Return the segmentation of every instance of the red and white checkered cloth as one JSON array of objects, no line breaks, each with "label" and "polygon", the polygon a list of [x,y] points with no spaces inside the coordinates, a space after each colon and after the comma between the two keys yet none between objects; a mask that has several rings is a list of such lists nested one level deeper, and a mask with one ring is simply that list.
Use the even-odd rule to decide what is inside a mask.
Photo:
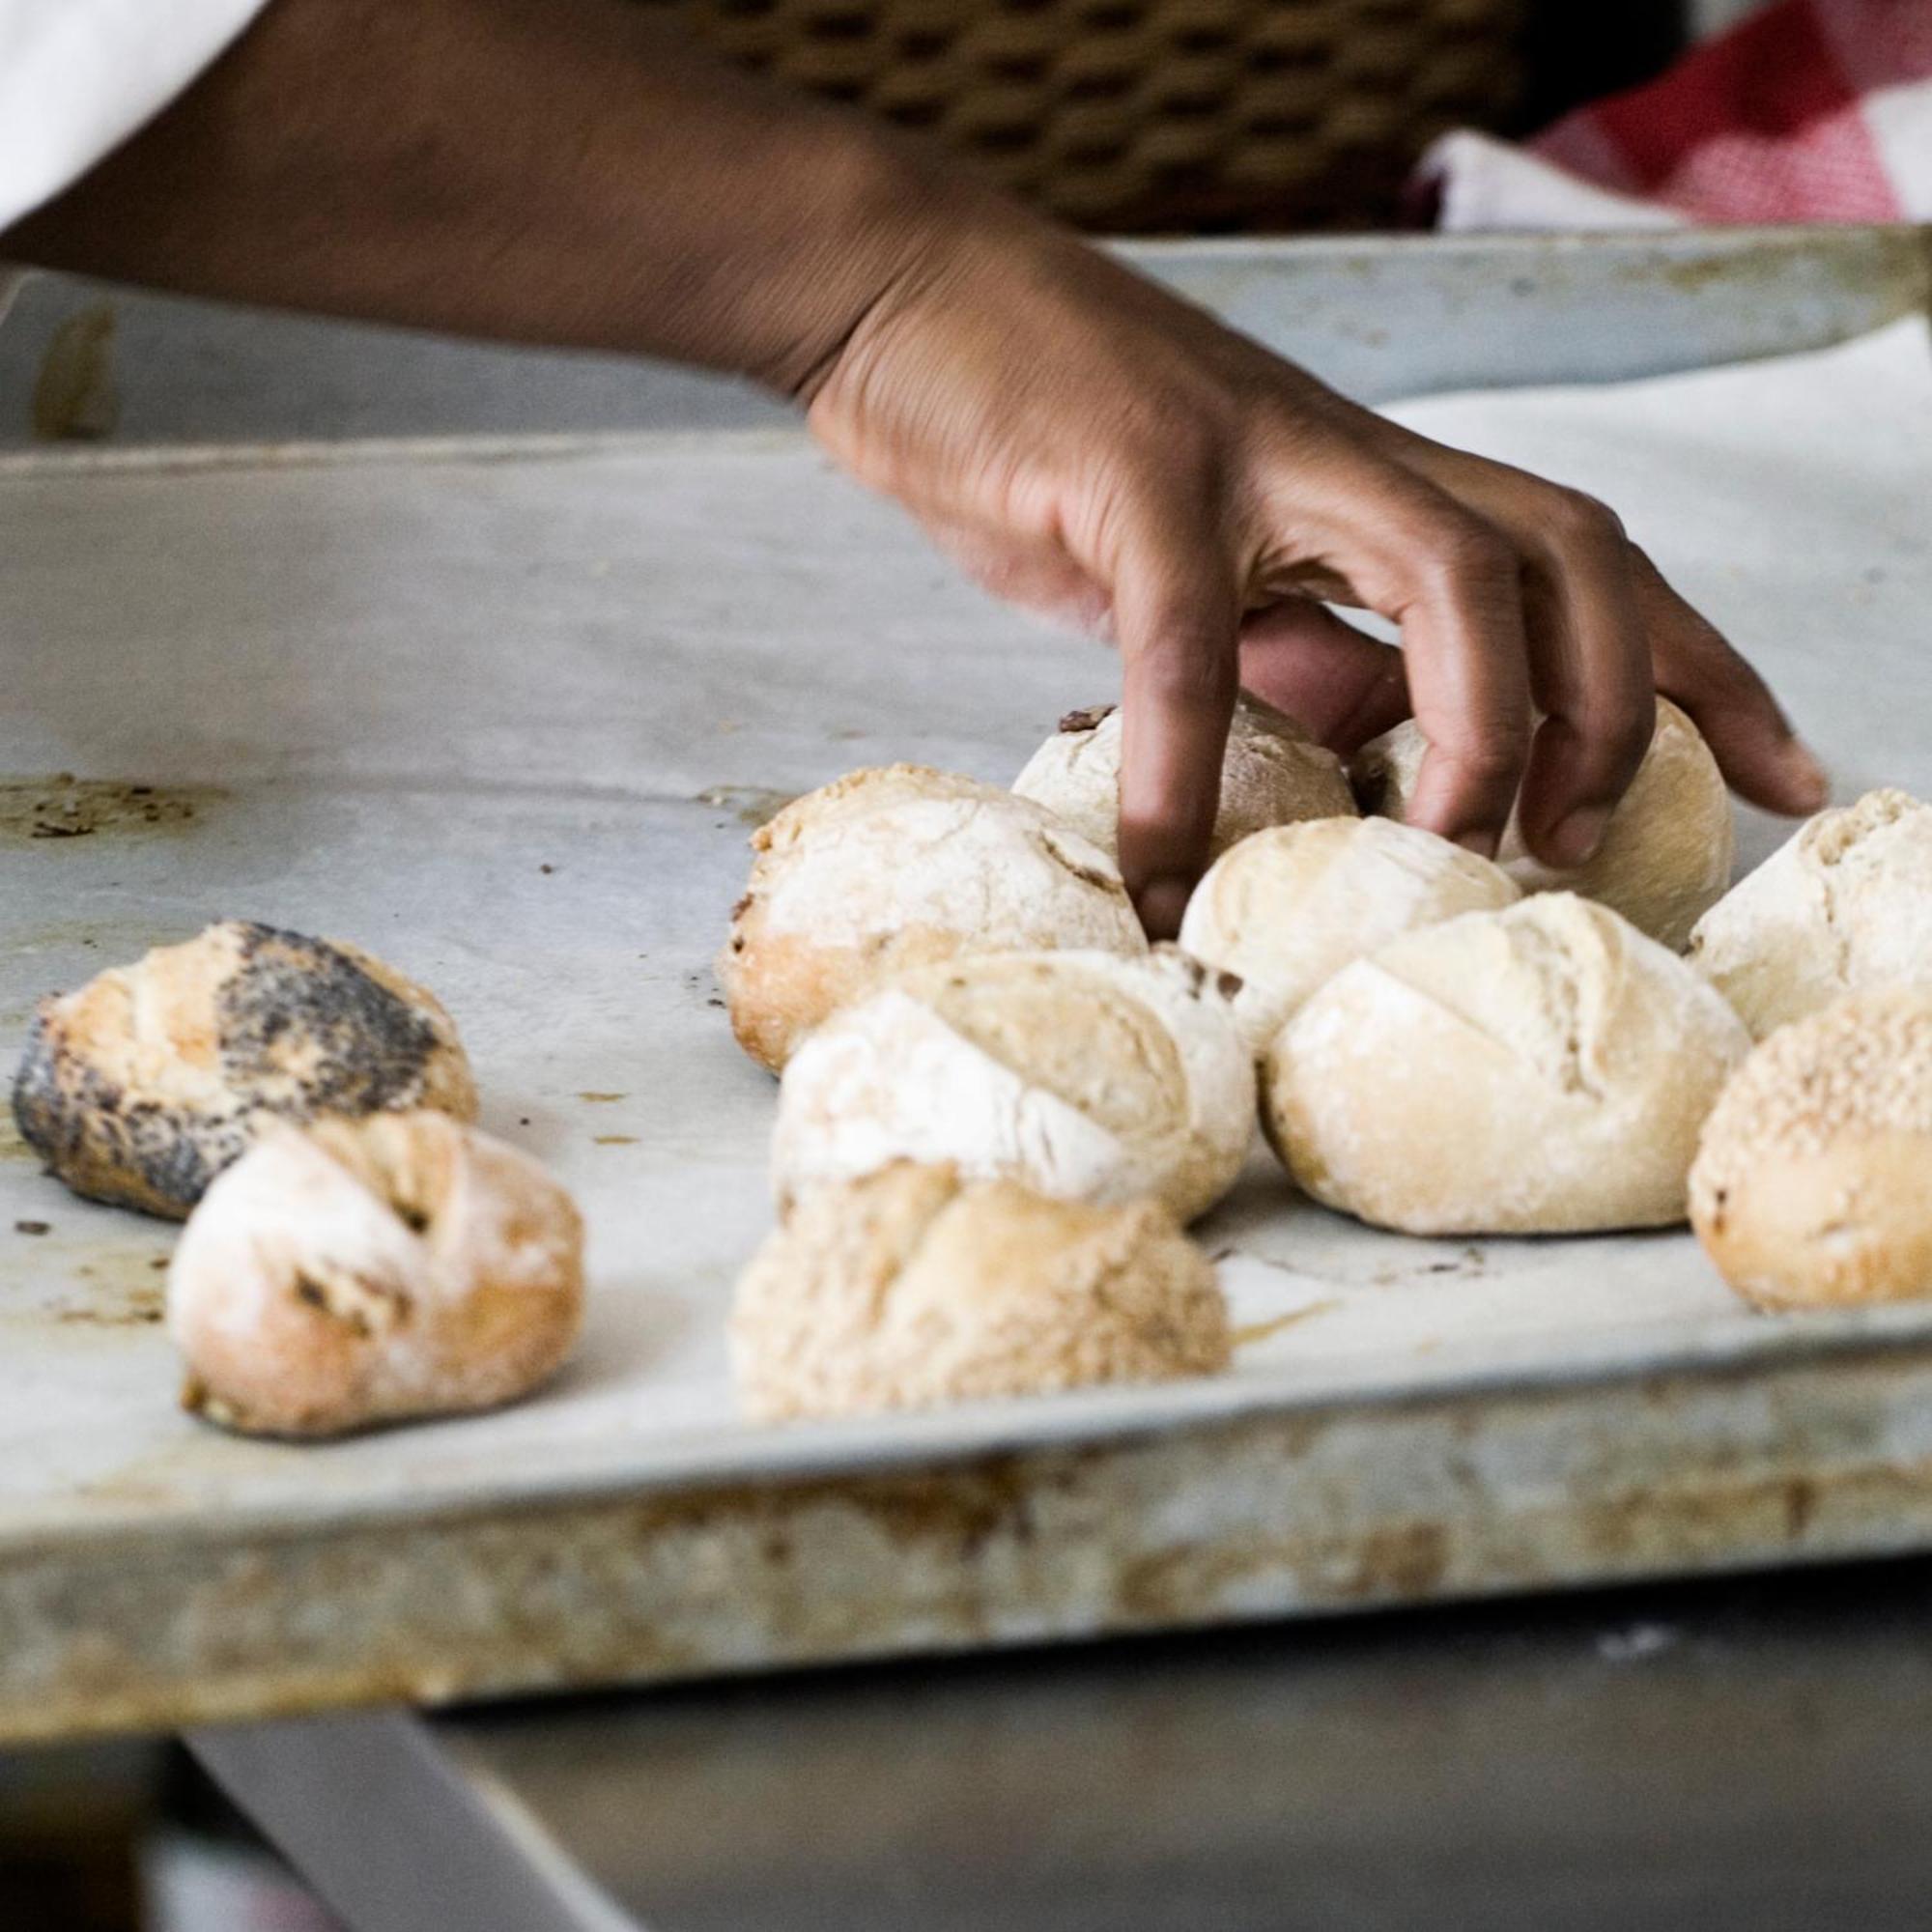
[{"label": "red and white checkered cloth", "polygon": [[1574,113],[1522,149],[1468,131],[1447,135],[1426,157],[1418,179],[1435,203],[1439,227],[1458,231],[1566,227],[1654,226],[1661,222],[1760,223],[1932,219],[1932,0],[1779,0],[1694,51],[1659,80]]}]

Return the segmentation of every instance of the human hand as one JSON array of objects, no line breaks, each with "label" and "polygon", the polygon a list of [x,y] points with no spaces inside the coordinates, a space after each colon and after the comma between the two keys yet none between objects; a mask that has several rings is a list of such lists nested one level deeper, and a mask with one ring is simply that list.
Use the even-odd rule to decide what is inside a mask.
[{"label": "human hand", "polygon": [[[1112,631],[1124,660],[1122,866],[1151,932],[1171,935],[1206,859],[1236,684],[1288,711],[1345,755],[1412,711],[1429,741],[1410,821],[1492,854],[1516,802],[1529,849],[1556,867],[1587,859],[1649,744],[1659,691],[1691,714],[1736,790],[1774,810],[1808,812],[1825,803],[1826,780],[1752,669],[1664,582],[1607,508],[1574,491],[1431,441],[1343,400],[1310,376],[1070,237],[1000,208],[955,227],[943,227],[868,310],[810,390],[810,424],[823,443],[863,481],[895,497],[989,588],[1015,601]],[[1323,602],[1371,609],[1402,627],[1399,654],[1334,617]]]}]

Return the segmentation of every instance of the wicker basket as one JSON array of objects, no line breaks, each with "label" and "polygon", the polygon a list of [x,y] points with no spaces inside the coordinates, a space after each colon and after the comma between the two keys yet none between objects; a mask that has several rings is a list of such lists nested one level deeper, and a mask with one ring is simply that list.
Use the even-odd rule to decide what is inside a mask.
[{"label": "wicker basket", "polygon": [[1497,125],[1520,98],[1523,0],[658,0],[675,10],[704,42],[744,65],[929,133],[1037,203],[1094,229],[1160,232],[1367,225],[1390,218],[1404,173],[1427,141],[1450,125]]}]

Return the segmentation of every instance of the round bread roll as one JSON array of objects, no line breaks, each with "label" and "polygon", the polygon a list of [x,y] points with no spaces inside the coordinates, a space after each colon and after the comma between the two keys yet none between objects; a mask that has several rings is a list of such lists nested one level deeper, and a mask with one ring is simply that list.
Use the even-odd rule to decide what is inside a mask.
[{"label": "round bread roll", "polygon": [[1932,809],[1900,790],[1886,789],[1816,816],[1704,916],[1692,935],[1690,958],[1730,1001],[1758,1038],[1849,993],[1903,984],[1932,984]]},{"label": "round bread roll", "polygon": [[1296,1009],[1339,969],[1406,932],[1473,911],[1499,909],[1521,896],[1516,884],[1492,863],[1434,835],[1387,818],[1329,818],[1264,830],[1242,840],[1213,864],[1189,901],[1179,934],[1181,948],[1206,964],[1237,976],[1242,983],[1233,1002],[1236,1021],[1258,1058]]},{"label": "round bread roll", "polygon": [[79,990],[43,1002],[13,1093],[14,1113],[23,1136],[55,1175],[81,1195],[172,1218],[185,1216],[216,1174],[241,1154],[265,1124],[421,1107],[473,1120],[478,1102],[470,1068],[450,1016],[428,991],[357,948],[242,921],[226,921],[179,945],[155,949],[135,965],[104,971]]},{"label": "round bread roll", "polygon": [[184,1405],[230,1430],[293,1436],[323,1436],[408,1418],[495,1406],[524,1394],[556,1371],[575,1341],[583,1314],[582,1228],[571,1197],[529,1158],[436,1112],[267,1128],[253,1148],[213,1181],[182,1234],[167,1277],[167,1325],[187,1365]]},{"label": "round bread roll", "polygon": [[1158,1381],[1219,1372],[1232,1356],[1228,1315],[1211,1265],[1156,1203],[1104,1207],[1047,1198],[1009,1180],[966,1182],[952,1166],[897,1163],[867,1178],[811,1189],[753,1259],[738,1285],[730,1336],[741,1404],[753,1418],[769,1421],[926,1406],[956,1401],[1042,1393],[1100,1383]]},{"label": "round bread roll", "polygon": [[1756,1048],[1729,1083],[1706,1124],[1690,1182],[1691,1224],[1724,1279],[1748,1301],[1774,1308],[1861,1304],[1932,1295],[1932,987],[1904,987],[1856,994],[1777,1031]]},{"label": "round bread roll", "polygon": [[[1338,757],[1313,742],[1294,721],[1244,693],[1237,700],[1224,759],[1220,799],[1209,853],[1215,857],[1250,835],[1266,827],[1315,818],[1357,815],[1357,807]],[[1014,794],[1039,803],[1111,855],[1116,855],[1122,722],[1118,706],[1107,705],[1070,712],[1026,765],[1012,786]]]},{"label": "round bread roll", "polygon": [[[1610,820],[1595,858],[1578,869],[1555,871],[1529,856],[1514,814],[1498,851],[1498,862],[1526,893],[1566,889],[1608,906],[1673,951],[1683,949],[1696,921],[1726,890],[1735,857],[1735,823],[1728,792],[1716,761],[1692,722],[1669,700],[1659,698],[1657,727],[1650,750]],[[1367,746],[1357,759],[1357,780],[1365,804],[1375,812],[1400,818],[1406,814],[1428,743],[1412,719]]]},{"label": "round bread roll", "polygon": [[1417,1235],[1551,1234],[1666,1225],[1686,1218],[1687,1178],[1700,1125],[1727,1076],[1748,1050],[1747,1035],[1727,1005],[1680,959],[1606,909],[1574,895],[1550,894],[1411,933],[1336,974],[1279,1032],[1264,1065],[1264,1125],[1294,1179],[1317,1200],[1377,1225]]},{"label": "round bread roll", "polygon": [[796,1054],[783,1079],[773,1151],[774,1179],[781,1202],[816,1182],[858,1177],[898,1159],[953,1161],[971,1178],[1014,1178],[1052,1197],[1116,1204],[1151,1195],[1184,1222],[1204,1212],[1233,1184],[1252,1136],[1256,1094],[1252,1063],[1230,1012],[1228,986],[1170,946],[1140,959],[1085,952],[984,955],[911,972],[826,1025]]},{"label": "round bread roll", "polygon": [[1141,955],[1148,943],[1112,858],[1038,807],[964,777],[908,764],[857,772],[793,802],[753,837],[753,869],[717,964],[736,1036],[747,1053],[773,1071],[781,1071],[801,1040],[837,1009],[864,996],[902,969],[979,952],[1076,947]]}]

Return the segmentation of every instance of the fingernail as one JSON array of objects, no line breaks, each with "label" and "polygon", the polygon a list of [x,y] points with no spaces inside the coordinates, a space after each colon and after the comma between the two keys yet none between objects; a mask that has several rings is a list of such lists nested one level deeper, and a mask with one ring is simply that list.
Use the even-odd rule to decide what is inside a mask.
[{"label": "fingernail", "polygon": [[1142,923],[1151,940],[1172,939],[1178,934],[1191,892],[1190,881],[1178,877],[1162,877],[1149,882],[1141,891],[1137,903]]},{"label": "fingernail", "polygon": [[1608,807],[1589,806],[1577,809],[1555,826],[1548,836],[1548,857],[1558,867],[1573,868],[1587,863],[1600,849],[1611,814]]},{"label": "fingernail", "polygon": [[1499,848],[1498,837],[1492,833],[1479,830],[1469,830],[1454,835],[1452,842],[1481,858],[1493,860]]},{"label": "fingernail", "polygon": [[1808,811],[1820,810],[1830,800],[1831,781],[1822,763],[1801,739],[1793,737],[1782,748],[1781,760],[1795,799],[1801,800],[1800,809]]}]

